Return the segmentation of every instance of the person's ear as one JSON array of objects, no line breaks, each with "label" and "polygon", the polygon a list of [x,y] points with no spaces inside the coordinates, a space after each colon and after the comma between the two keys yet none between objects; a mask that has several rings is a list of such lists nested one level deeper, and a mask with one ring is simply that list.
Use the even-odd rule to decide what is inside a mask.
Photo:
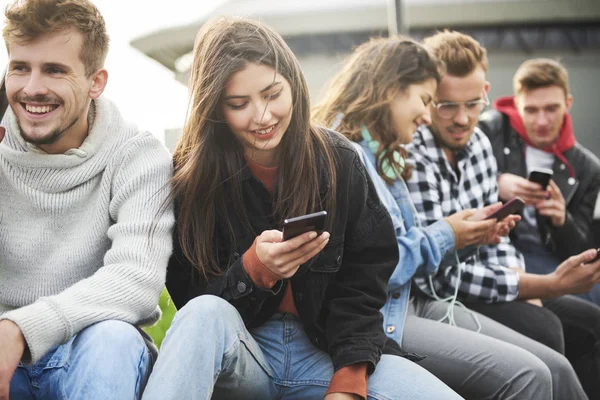
[{"label": "person's ear", "polygon": [[108,73],[106,69],[101,69],[94,73],[93,77],[92,84],[88,92],[90,98],[95,100],[102,94],[106,86],[108,78]]},{"label": "person's ear", "polygon": [[569,112],[572,106],[573,100],[573,96],[569,94],[568,94],[566,98],[566,110]]}]

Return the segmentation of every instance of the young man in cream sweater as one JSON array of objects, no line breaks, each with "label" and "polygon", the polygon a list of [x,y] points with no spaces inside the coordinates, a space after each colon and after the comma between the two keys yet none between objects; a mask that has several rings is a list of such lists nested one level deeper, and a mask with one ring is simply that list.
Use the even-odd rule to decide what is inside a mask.
[{"label": "young man in cream sweater", "polygon": [[0,398],[57,398],[138,398],[150,369],[153,355],[138,326],[155,322],[159,316],[157,304],[164,282],[167,262],[171,251],[172,212],[169,202],[170,157],[165,148],[149,132],[142,132],[124,120],[113,103],[101,97],[109,76],[103,66],[109,46],[103,17],[89,0],[18,0],[5,10],[6,24],[2,33],[10,56],[5,84],[9,107],[2,121],[5,131],[0,147]]}]

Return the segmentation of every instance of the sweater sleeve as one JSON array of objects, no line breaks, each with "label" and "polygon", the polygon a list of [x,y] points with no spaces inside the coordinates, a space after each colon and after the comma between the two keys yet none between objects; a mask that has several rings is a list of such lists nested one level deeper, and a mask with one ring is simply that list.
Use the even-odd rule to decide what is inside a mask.
[{"label": "sweater sleeve", "polygon": [[149,133],[137,135],[123,146],[120,153],[113,156],[115,161],[107,166],[103,174],[110,174],[109,218],[113,223],[104,234],[111,240],[111,246],[104,252],[103,263],[91,277],[79,281],[56,295],[40,298],[32,304],[2,314],[1,319],[11,320],[19,326],[24,336],[28,350],[23,357],[23,362],[35,363],[52,347],[65,342],[71,337],[92,324],[111,319],[138,325],[156,321],[160,314],[157,303],[164,284],[168,258],[172,250],[172,230],[174,222],[172,207],[168,202],[171,161],[167,149]]},{"label": "sweater sleeve", "polygon": [[270,289],[281,279],[271,271],[261,262],[256,253],[256,239],[250,248],[243,254],[243,265],[246,272],[252,281],[258,286],[264,289]]}]

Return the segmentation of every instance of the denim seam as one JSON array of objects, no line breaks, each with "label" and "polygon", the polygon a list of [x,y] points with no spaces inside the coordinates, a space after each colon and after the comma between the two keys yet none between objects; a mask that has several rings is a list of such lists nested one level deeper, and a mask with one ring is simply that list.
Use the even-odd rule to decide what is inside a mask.
[{"label": "denim seam", "polygon": [[305,386],[308,384],[318,385],[320,386],[329,387],[330,380],[318,380],[314,379],[300,380],[281,380],[275,379],[274,382],[277,385],[286,388],[298,387]]},{"label": "denim seam", "polygon": [[[219,369],[213,377],[215,383],[220,375],[221,375],[223,371],[227,371],[231,366],[231,357],[236,351],[239,347],[240,343],[242,343],[242,338],[238,336],[238,340],[233,342],[232,346],[225,350],[223,354],[223,361]],[[254,354],[249,350],[249,351],[254,358]]]},{"label": "denim seam", "polygon": [[[146,348],[145,345],[140,354],[138,365],[138,371],[134,391],[135,389],[135,397],[136,399],[140,397],[139,395],[142,390],[142,386],[144,385],[144,382],[142,382],[143,377],[141,372],[143,368],[145,354],[148,352],[147,347]],[[148,374],[148,371],[145,373]],[[148,369],[151,370],[151,368]]]},{"label": "denim seam", "polygon": [[238,335],[237,346],[232,346],[225,354],[223,358],[228,359],[227,355],[231,355],[232,351],[234,351],[241,342],[244,346],[260,366],[271,379],[275,379],[274,373],[271,369],[270,366],[266,365],[266,361],[264,360],[256,354],[254,352],[252,348],[247,341],[245,337]]}]

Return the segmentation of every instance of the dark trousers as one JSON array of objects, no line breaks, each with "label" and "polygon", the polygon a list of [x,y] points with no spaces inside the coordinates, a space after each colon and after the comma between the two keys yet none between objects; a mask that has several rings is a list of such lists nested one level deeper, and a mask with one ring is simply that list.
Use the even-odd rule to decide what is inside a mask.
[{"label": "dark trousers", "polygon": [[561,352],[561,347],[558,342],[564,336],[564,343],[563,352],[572,365],[578,376],[585,391],[590,399],[600,399],[600,307],[586,300],[573,296],[563,296],[558,298],[543,301],[544,309],[522,301],[489,304],[483,303],[466,303],[468,307],[499,322],[524,335],[541,342]]}]

